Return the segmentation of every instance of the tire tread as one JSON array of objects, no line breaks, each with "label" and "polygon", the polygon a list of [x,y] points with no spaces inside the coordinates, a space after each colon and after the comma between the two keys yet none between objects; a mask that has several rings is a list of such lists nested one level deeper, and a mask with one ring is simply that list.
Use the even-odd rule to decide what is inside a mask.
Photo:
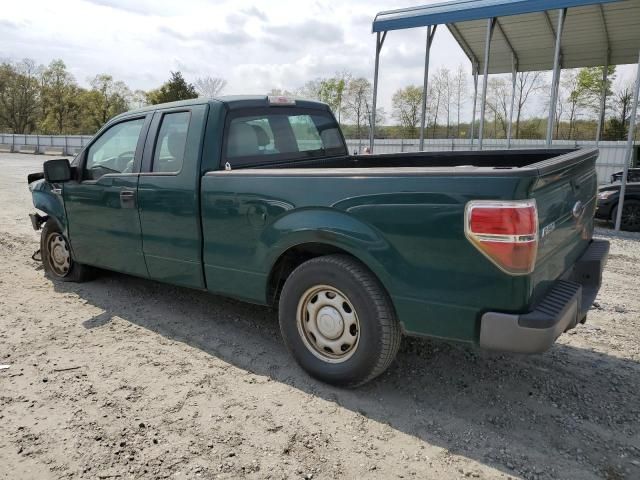
[{"label": "tire tread", "polygon": [[345,385],[349,387],[358,387],[372,380],[384,372],[390,365],[394,359],[399,349],[402,336],[401,328],[397,320],[393,306],[389,297],[382,284],[372,272],[361,262],[346,254],[332,254],[311,259],[299,266],[287,280],[295,281],[295,275],[309,268],[319,264],[345,270],[361,285],[372,302],[377,313],[378,322],[381,328],[381,337],[379,341],[381,348],[377,359],[375,359],[375,364],[366,377]]},{"label": "tire tread", "polygon": [[48,264],[48,254],[46,250],[46,237],[52,232],[62,233],[58,225],[52,219],[48,219],[43,227],[41,235],[40,248],[43,266],[45,271],[50,277],[63,282],[76,282],[80,283],[90,279],[92,273],[90,267],[79,263],[72,259],[73,262],[71,270],[68,275],[64,277],[60,277],[50,272]]}]

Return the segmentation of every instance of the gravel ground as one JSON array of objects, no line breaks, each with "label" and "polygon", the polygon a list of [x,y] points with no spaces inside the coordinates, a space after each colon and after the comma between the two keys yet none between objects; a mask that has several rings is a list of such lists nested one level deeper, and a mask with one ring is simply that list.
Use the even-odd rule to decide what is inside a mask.
[{"label": "gravel ground", "polygon": [[445,343],[405,339],[397,360],[383,377],[357,390],[339,390],[310,379],[289,357],[279,337],[276,312],[195,291],[107,272],[87,284],[54,283],[44,277],[41,265],[30,258],[38,246],[38,235],[31,229],[27,216],[33,209],[25,181],[27,172],[38,171],[45,156],[0,155],[0,226],[0,364],[10,366],[0,370],[0,479],[95,478],[410,478],[640,479],[640,336],[638,278],[640,254],[639,235],[615,235],[599,228],[598,235],[612,239],[612,251],[600,295],[587,323],[562,336],[550,352],[534,356],[500,355]]}]

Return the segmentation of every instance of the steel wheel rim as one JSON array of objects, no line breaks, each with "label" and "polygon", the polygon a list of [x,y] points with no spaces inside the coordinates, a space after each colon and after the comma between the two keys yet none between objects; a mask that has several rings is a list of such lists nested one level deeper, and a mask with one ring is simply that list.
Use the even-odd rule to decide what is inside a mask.
[{"label": "steel wheel rim", "polygon": [[636,205],[631,205],[629,206],[624,206],[623,209],[621,222],[627,227],[632,228],[640,228],[640,206]]},{"label": "steel wheel rim", "polygon": [[54,274],[60,277],[65,277],[69,273],[71,266],[71,257],[68,244],[65,238],[60,233],[52,233],[47,240],[47,244],[48,262]]},{"label": "steel wheel rim", "polygon": [[306,347],[314,356],[328,363],[342,363],[351,358],[357,349],[360,336],[360,324],[355,308],[346,295],[334,287],[325,285],[317,285],[304,292],[299,301],[297,311],[297,322],[298,332]]}]

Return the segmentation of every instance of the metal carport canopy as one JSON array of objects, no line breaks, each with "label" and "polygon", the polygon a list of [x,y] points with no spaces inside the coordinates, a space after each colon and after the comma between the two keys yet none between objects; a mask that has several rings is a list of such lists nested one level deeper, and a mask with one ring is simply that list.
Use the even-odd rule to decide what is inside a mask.
[{"label": "metal carport canopy", "polygon": [[456,1],[382,12],[375,16],[372,27],[373,33],[436,25],[446,25],[474,66],[481,73],[484,69],[484,53],[486,41],[487,18],[497,18],[496,32],[492,40],[488,74],[512,73],[512,54],[517,63],[518,71],[540,71],[553,69],[553,50],[555,45],[557,20],[560,9],[569,8],[562,34],[561,51],[561,68],[578,68],[594,66],[632,64],[637,62],[640,42],[640,0],[459,0]]}]

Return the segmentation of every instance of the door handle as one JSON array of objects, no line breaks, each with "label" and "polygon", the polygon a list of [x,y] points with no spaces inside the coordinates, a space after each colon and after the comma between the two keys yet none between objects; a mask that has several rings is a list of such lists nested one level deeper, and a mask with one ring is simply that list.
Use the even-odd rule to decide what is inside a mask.
[{"label": "door handle", "polygon": [[135,191],[129,190],[122,190],[120,193],[120,202],[121,208],[135,208],[136,204],[136,195]]}]

